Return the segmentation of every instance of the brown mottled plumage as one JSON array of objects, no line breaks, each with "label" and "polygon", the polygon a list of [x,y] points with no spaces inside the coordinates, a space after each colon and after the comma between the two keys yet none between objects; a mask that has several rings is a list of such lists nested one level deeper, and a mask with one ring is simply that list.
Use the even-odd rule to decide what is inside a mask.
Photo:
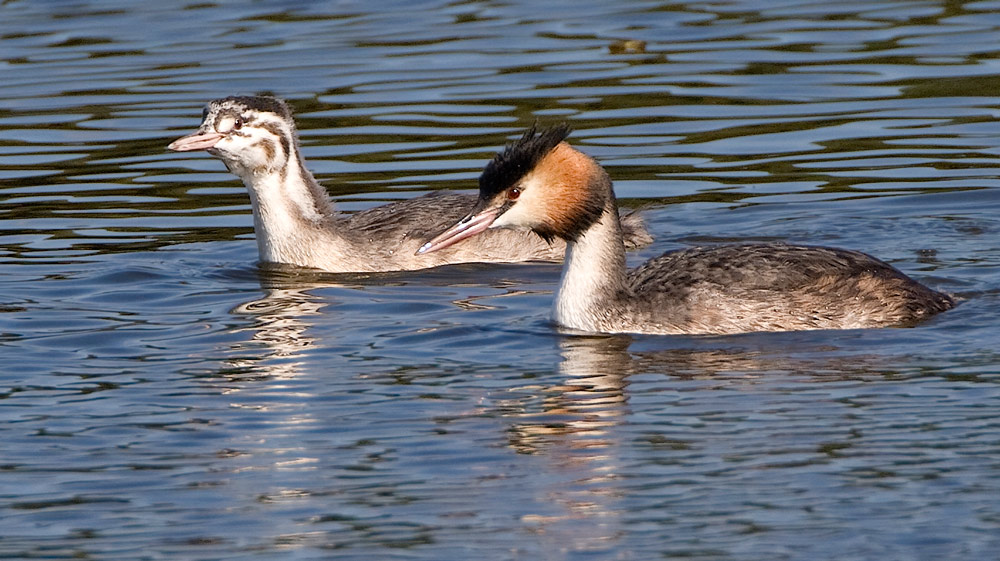
[{"label": "brown mottled plumage", "polygon": [[[952,297],[925,287],[886,263],[859,252],[833,248],[767,243],[699,247],[667,253],[629,271],[626,267],[622,234],[611,179],[597,162],[561,141],[538,158],[539,144],[551,147],[553,134],[564,139],[569,129],[562,127],[537,133],[532,129],[491,162],[480,181],[480,197],[470,214],[422,247],[420,252],[433,252],[498,226],[526,226],[545,235],[568,241],[562,277],[552,315],[558,324],[583,331],[676,334],[721,334],[760,331],[863,328],[910,325],[954,306]],[[523,170],[491,169],[526,160],[517,153],[532,154],[533,168]]]},{"label": "brown mottled plumage", "polygon": [[[509,262],[562,259],[566,244],[560,240],[548,242],[529,230],[495,230],[471,244],[436,255],[414,255],[423,240],[458,220],[476,200],[475,196],[450,193],[436,193],[392,203],[349,215],[337,214],[325,191],[305,167],[291,111],[283,101],[269,97],[234,97],[211,101],[204,110],[202,124],[197,132],[174,141],[168,148],[178,151],[205,150],[221,159],[229,170],[243,180],[251,199],[256,236],[261,260],[315,268],[333,272],[368,272],[417,269],[462,262]],[[645,245],[652,241],[638,216],[630,215],[624,218],[628,230],[627,243],[634,248]]]}]

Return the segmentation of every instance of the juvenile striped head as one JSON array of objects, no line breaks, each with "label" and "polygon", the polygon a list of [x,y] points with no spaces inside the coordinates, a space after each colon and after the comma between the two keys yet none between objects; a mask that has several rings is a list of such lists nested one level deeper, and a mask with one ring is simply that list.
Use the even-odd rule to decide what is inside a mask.
[{"label": "juvenile striped head", "polygon": [[607,174],[595,161],[564,142],[570,131],[565,124],[538,131],[534,126],[519,139],[511,143],[488,163],[479,180],[479,198],[472,212],[451,228],[426,244],[419,252],[424,253],[440,249],[492,227],[523,227],[531,229],[547,240],[558,238],[573,242],[599,219],[613,195]]},{"label": "juvenile striped head", "polygon": [[210,101],[204,109],[202,123],[197,132],[178,139],[171,143],[167,148],[177,151],[205,150],[221,159],[232,172],[244,178],[281,171],[294,159],[297,151],[295,126],[290,110],[282,100],[273,97],[253,96],[233,96]]}]

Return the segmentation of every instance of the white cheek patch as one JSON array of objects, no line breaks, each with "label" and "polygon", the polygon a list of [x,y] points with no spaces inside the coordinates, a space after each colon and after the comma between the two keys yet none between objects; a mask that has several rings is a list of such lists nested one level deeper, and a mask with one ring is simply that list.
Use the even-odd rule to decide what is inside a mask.
[{"label": "white cheek patch", "polygon": [[529,228],[535,225],[535,222],[530,215],[519,202],[513,206],[496,219],[490,226],[490,228]]},{"label": "white cheek patch", "polygon": [[222,133],[229,133],[234,129],[235,125],[236,119],[230,116],[226,116],[216,121],[215,127],[217,132]]},{"label": "white cheek patch", "polygon": [[489,227],[490,229],[497,228],[502,228],[515,226],[519,226],[516,220],[517,216],[518,207],[515,205],[499,216],[493,221]]},{"label": "white cheek patch", "polygon": [[529,174],[520,182],[521,194],[511,208],[500,216],[490,227],[533,227],[547,225],[548,219],[546,214],[545,187],[541,178],[535,174]]}]

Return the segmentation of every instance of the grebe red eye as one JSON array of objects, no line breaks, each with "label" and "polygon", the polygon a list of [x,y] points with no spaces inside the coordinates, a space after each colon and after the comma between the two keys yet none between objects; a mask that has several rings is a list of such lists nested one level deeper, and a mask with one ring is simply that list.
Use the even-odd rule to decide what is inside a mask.
[{"label": "grebe red eye", "polygon": [[237,118],[233,126],[234,130],[239,130],[241,129],[243,125],[243,121],[241,118]]},{"label": "grebe red eye", "polygon": [[517,187],[512,187],[514,188],[509,189],[507,193],[507,198],[512,201],[518,199],[521,193],[521,189]]}]

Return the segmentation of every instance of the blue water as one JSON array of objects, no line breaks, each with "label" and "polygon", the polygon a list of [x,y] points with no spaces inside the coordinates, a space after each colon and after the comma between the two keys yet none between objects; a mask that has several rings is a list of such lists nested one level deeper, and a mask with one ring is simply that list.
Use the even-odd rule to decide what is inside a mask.
[{"label": "blue water", "polygon": [[[20,0],[0,9],[0,559],[209,560],[263,559],[830,560],[996,560],[1000,546],[1000,127],[1000,2],[580,2],[335,2],[300,8],[288,2],[73,2]],[[570,122],[573,143],[608,168],[623,206],[641,208],[656,242],[629,258],[634,263],[669,249],[720,241],[780,240],[862,249],[961,299],[960,307],[915,328],[705,337],[582,337],[562,333],[547,320],[558,264],[468,265],[405,273],[339,275],[258,265],[247,192],[217,159],[165,151],[168,142],[195,129],[208,99],[260,92],[280,95],[294,107],[308,164],[345,213],[443,188],[472,192],[483,164],[506,140],[534,122]]]}]

